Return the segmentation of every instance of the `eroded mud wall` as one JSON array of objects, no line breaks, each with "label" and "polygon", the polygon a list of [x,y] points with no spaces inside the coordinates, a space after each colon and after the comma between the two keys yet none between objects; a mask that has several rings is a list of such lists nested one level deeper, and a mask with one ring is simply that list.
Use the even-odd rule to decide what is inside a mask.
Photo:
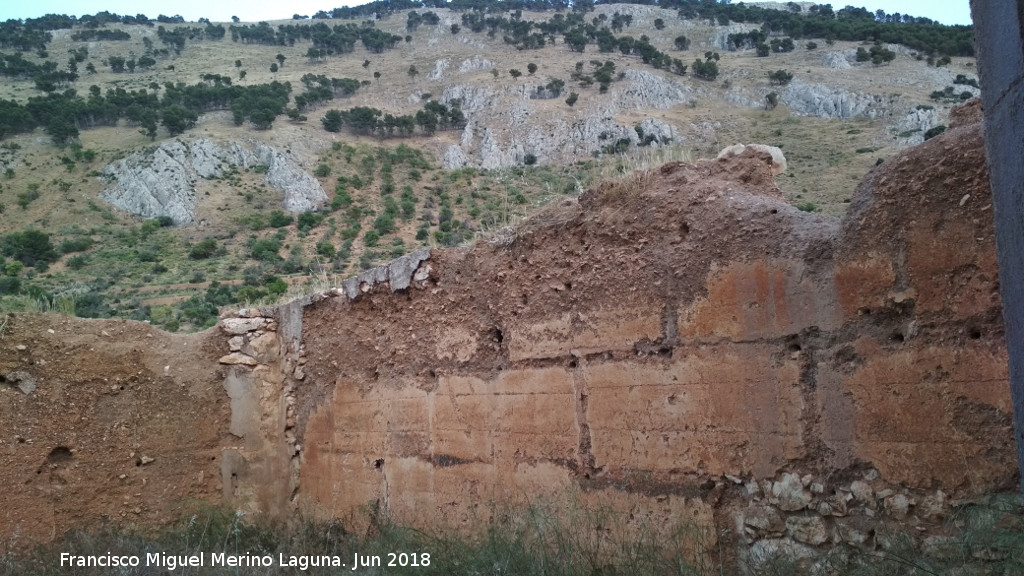
[{"label": "eroded mud wall", "polygon": [[112,522],[130,526],[155,526],[176,520],[197,500],[221,502],[221,451],[241,441],[228,434],[229,406],[223,385],[224,377],[211,347],[211,335],[219,346],[220,334],[171,335],[137,322],[88,320],[52,315],[0,315],[0,461],[0,531],[5,545],[28,546],[61,536],[67,529]]},{"label": "eroded mud wall", "polygon": [[575,493],[659,522],[691,522],[741,539],[807,546],[842,540],[860,545],[876,532],[861,522],[929,522],[940,518],[950,498],[1012,487],[1016,470],[989,196],[980,124],[957,128],[887,162],[866,178],[843,222],[799,211],[780,200],[763,158],[667,165],[656,173],[569,200],[501,241],[464,250],[436,251],[417,268],[410,287],[395,293],[367,276],[354,300],[339,291],[304,308],[301,359],[303,379],[294,386],[294,428],[300,464],[295,504],[345,518],[384,508],[399,522],[465,524],[487,518],[493,502],[525,502],[541,494]]}]

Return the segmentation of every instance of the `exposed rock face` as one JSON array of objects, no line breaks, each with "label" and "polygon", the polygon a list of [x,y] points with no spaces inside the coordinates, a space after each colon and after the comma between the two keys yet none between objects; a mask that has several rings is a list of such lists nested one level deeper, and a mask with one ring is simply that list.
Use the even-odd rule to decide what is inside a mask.
[{"label": "exposed rock face", "polygon": [[656,139],[651,143],[666,144],[670,142],[679,142],[681,138],[679,132],[676,127],[654,118],[647,118],[638,125],[645,137],[652,136]]},{"label": "exposed rock face", "polygon": [[443,158],[445,169],[450,170],[456,170],[466,166],[469,162],[468,158],[459,146],[453,145],[446,148]]},{"label": "exposed rock face", "polygon": [[150,153],[138,153],[105,167],[103,173],[114,182],[101,194],[101,198],[122,210],[149,218],[170,217],[177,226],[191,223],[195,217],[196,200],[194,182],[197,175],[191,164],[188,149],[181,141],[173,140],[164,143]]},{"label": "exposed rock face", "polygon": [[468,115],[485,111],[493,107],[495,96],[494,92],[485,87],[478,86],[458,85],[445,87],[445,89],[439,102],[449,105],[452,101],[457,100],[461,103],[461,108],[464,113]]},{"label": "exposed rock face", "polygon": [[710,41],[711,48],[716,50],[725,51],[730,49],[728,41],[729,35],[739,33],[745,33],[760,27],[756,24],[744,23],[737,23],[733,22],[724,27],[721,27],[712,37]]},{"label": "exposed rock face", "polygon": [[848,69],[852,67],[849,56],[846,51],[831,51],[824,54],[822,61],[824,66],[834,69]]},{"label": "exposed rock face", "polygon": [[151,151],[138,153],[106,166],[102,172],[114,182],[101,194],[101,198],[120,209],[149,218],[170,217],[177,226],[194,222],[197,202],[195,188],[198,179],[220,177],[228,166],[247,168],[258,165],[267,166],[265,183],[284,192],[283,208],[294,213],[309,211],[326,201],[327,197],[318,181],[307,173],[293,160],[279,150],[262,143],[255,143],[251,150],[234,141],[221,145],[206,139],[197,139],[190,142],[176,139],[164,142]]},{"label": "exposed rock face", "polygon": [[434,69],[428,73],[427,78],[430,80],[439,80],[443,78],[445,72],[449,67],[451,63],[450,59],[444,59],[436,60]]},{"label": "exposed rock face", "polygon": [[924,142],[924,133],[936,126],[942,124],[942,112],[937,109],[916,109],[906,114],[900,121],[896,123],[894,128],[900,141],[909,145],[916,145]]},{"label": "exposed rock face", "polygon": [[493,62],[479,55],[475,55],[473,58],[462,61],[458,70],[462,73],[492,69],[494,66]]},{"label": "exposed rock face", "polygon": [[798,114],[828,118],[851,118],[857,116],[864,116],[872,118],[884,113],[889,102],[887,98],[880,95],[856,93],[831,88],[817,84],[807,84],[794,79],[781,94],[781,101],[794,112]]},{"label": "exposed rock face", "polygon": [[285,195],[283,206],[285,210],[296,213],[310,211],[327,201],[327,196],[317,180],[279,150],[258,142],[255,147],[254,154],[260,164],[268,166],[265,182],[269,185],[283,191]]},{"label": "exposed rock face", "polygon": [[617,103],[623,108],[630,108],[643,109],[648,108],[667,109],[677,104],[685,102],[692,98],[693,89],[674,80],[667,79],[645,70],[628,69],[623,72],[623,79],[630,83],[617,93]]}]

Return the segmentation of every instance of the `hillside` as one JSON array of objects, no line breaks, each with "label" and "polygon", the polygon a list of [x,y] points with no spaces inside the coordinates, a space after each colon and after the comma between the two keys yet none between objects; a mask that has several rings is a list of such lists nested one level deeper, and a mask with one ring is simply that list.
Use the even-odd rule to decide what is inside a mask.
[{"label": "hillside", "polygon": [[[869,169],[945,124],[949,106],[976,92],[973,58],[952,52],[946,60],[916,48],[851,39],[802,37],[785,44],[784,28],[758,39],[759,24],[644,5],[608,4],[586,12],[490,12],[437,8],[393,11],[376,18],[293,20],[264,23],[137,23],[84,21],[53,30],[44,48],[1,41],[5,64],[0,90],[4,105],[0,187],[6,275],[0,279],[0,311],[54,309],[84,315],[143,319],[173,331],[211,326],[220,307],[268,300],[309,283],[322,286],[422,246],[459,246],[511,227],[542,206],[666,160],[707,157],[736,142],[759,142],[782,147],[789,166],[776,182],[790,203],[836,217],[845,211],[855,185]],[[367,120],[346,112],[359,107],[381,110],[380,118]],[[705,62],[713,62],[719,73],[694,77]],[[78,76],[73,80],[54,72],[70,69],[69,54]],[[17,112],[61,121],[31,123]],[[900,23],[889,28],[920,31],[923,25]],[[771,48],[767,56],[757,56],[760,41]]]}]

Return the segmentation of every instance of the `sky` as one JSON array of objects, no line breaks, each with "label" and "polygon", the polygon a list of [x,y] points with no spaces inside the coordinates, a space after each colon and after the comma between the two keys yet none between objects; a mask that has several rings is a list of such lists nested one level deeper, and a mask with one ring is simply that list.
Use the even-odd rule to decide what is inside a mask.
[{"label": "sky", "polygon": [[[102,11],[133,15],[141,13],[153,19],[160,14],[169,16],[180,15],[191,22],[204,17],[214,21],[229,21],[234,14],[246,22],[289,18],[294,14],[311,15],[320,10],[329,10],[339,6],[364,4],[369,0],[290,0],[286,2],[258,0],[116,0],[4,0],[0,4],[0,21],[36,17],[51,13],[76,15],[92,14]],[[881,9],[887,13],[900,13],[927,17],[945,24],[970,24],[969,0],[871,0],[862,2],[853,1],[848,4],[874,11]],[[836,10],[846,6],[847,2],[840,1],[831,3]]]}]

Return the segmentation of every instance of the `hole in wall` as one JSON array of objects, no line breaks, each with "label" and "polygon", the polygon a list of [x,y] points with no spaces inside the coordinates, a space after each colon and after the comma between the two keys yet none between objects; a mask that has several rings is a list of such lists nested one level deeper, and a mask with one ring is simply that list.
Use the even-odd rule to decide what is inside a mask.
[{"label": "hole in wall", "polygon": [[69,448],[64,446],[58,446],[51,450],[47,457],[47,463],[63,463],[71,461],[73,458],[73,454]]},{"label": "hole in wall", "polygon": [[374,468],[377,469],[381,469],[383,466],[385,461],[383,458],[379,458],[374,461]]}]

